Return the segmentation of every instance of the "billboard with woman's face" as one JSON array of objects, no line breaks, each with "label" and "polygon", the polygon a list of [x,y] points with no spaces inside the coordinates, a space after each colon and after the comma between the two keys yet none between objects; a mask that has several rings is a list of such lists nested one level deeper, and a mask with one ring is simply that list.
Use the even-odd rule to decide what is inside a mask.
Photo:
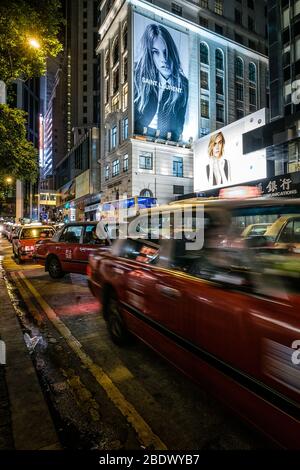
[{"label": "billboard with woman's face", "polygon": [[134,17],[134,130],[135,134],[145,135],[175,141],[183,140],[184,131],[188,123],[188,107],[189,91],[188,70],[189,66],[188,61],[189,54],[188,49],[188,35],[136,13]]},{"label": "billboard with woman's face", "polygon": [[252,181],[266,177],[266,151],[264,149],[246,154],[243,153],[243,134],[265,124],[265,108],[254,113],[206,136],[195,142],[194,149],[194,191],[202,191]]}]

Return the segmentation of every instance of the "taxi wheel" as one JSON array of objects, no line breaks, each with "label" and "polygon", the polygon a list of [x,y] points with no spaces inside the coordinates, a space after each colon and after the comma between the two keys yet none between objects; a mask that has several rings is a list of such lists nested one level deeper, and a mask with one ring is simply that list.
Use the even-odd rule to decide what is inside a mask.
[{"label": "taxi wheel", "polygon": [[21,255],[19,249],[18,252],[16,256],[16,263],[18,264],[22,264],[23,262],[22,258],[21,260]]},{"label": "taxi wheel", "polygon": [[118,299],[115,293],[111,293],[111,294],[107,300],[106,310],[107,326],[110,335],[114,343],[120,346],[128,344],[130,339],[130,335],[125,325],[120,312],[120,307]]},{"label": "taxi wheel", "polygon": [[58,259],[55,257],[51,257],[48,262],[48,271],[51,278],[56,279],[62,278],[64,275],[65,274]]}]

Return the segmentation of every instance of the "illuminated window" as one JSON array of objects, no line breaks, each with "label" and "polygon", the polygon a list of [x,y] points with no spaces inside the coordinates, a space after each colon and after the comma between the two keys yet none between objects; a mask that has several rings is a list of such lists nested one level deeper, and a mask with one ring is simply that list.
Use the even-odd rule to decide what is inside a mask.
[{"label": "illuminated window", "polygon": [[123,170],[124,172],[128,171],[128,154],[125,154],[123,158]]},{"label": "illuminated window", "polygon": [[200,73],[201,88],[202,88],[206,90],[210,89],[209,88],[209,84],[208,73],[209,72],[201,70]]},{"label": "illuminated window", "polygon": [[112,112],[117,112],[119,109],[119,96],[117,96],[113,98],[112,101]]},{"label": "illuminated window", "polygon": [[255,64],[251,62],[250,64],[249,62],[249,81],[254,82],[256,82],[256,69]]},{"label": "illuminated window", "polygon": [[111,149],[114,149],[117,145],[117,126],[114,126],[111,131]]},{"label": "illuminated window", "polygon": [[205,43],[201,43],[200,46],[200,59],[201,63],[209,65],[209,58],[208,47]]},{"label": "illuminated window", "polygon": [[201,116],[204,118],[209,118],[209,101],[206,99],[201,99]]},{"label": "illuminated window", "polygon": [[217,69],[222,70],[224,69],[223,53],[220,49],[216,49],[215,53],[216,67]]},{"label": "illuminated window", "polygon": [[183,177],[183,158],[181,157],[175,157],[173,160],[173,176],[178,177]]},{"label": "illuminated window", "polygon": [[109,178],[109,165],[106,165],[105,170],[105,180],[108,180]]},{"label": "illuminated window", "polygon": [[127,116],[124,120],[123,118],[123,138],[124,140],[128,139],[128,118]]},{"label": "illuminated window", "polygon": [[141,169],[152,170],[153,168],[153,154],[150,152],[144,152],[139,155],[139,168]]},{"label": "illuminated window", "polygon": [[243,62],[241,58],[239,57],[238,56],[235,60],[235,73],[236,77],[238,77],[243,78],[244,73],[243,72]]},{"label": "illuminated window", "polygon": [[128,85],[125,85],[123,89],[123,111],[125,111],[127,109],[128,105]]},{"label": "illuminated window", "polygon": [[120,163],[119,159],[115,160],[114,160],[112,164],[112,176],[114,177],[118,175],[119,175],[120,171]]},{"label": "illuminated window", "polygon": [[215,9],[214,9],[216,14],[223,15],[223,0],[215,0]]}]

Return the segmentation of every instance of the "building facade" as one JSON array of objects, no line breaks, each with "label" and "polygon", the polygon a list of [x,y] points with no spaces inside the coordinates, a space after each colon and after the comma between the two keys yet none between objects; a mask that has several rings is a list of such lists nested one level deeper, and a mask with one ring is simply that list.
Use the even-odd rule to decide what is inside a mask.
[{"label": "building facade", "polygon": [[274,178],[274,183],[272,187],[272,193],[277,194],[281,184],[288,182],[290,187],[284,187],[287,191],[294,185],[300,183],[300,34],[300,0],[268,0],[268,19],[270,66],[270,122],[264,127],[248,133],[245,137],[245,148],[248,152],[266,147],[269,178]]},{"label": "building facade", "polygon": [[[106,1],[101,2],[101,21],[97,51],[101,59],[100,98],[101,105],[100,156],[102,201],[115,201],[124,195],[154,197],[161,203],[168,202],[176,196],[191,192],[193,188],[193,141],[267,105],[268,75],[268,60],[265,54],[265,13],[264,2],[259,2],[262,6],[236,1],[235,8],[225,9],[225,2],[205,2],[179,1],[175,3],[159,1]],[[159,55],[172,57],[172,65],[159,65]],[[243,20],[249,16],[254,20],[254,31]],[[209,21],[204,26],[199,23],[202,17]],[[166,73],[166,68],[172,68],[172,73]],[[242,12],[238,20],[236,10]],[[243,32],[243,36],[237,38],[235,35]],[[152,45],[150,50],[146,49],[148,44]]]}]

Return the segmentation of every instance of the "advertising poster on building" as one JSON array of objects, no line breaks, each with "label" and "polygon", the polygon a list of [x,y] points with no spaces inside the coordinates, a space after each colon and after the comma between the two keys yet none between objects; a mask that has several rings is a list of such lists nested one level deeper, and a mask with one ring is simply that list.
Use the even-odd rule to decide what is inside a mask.
[{"label": "advertising poster on building", "polygon": [[248,182],[266,177],[266,153],[265,149],[245,154],[243,152],[243,134],[265,124],[266,109],[264,108],[214,132],[202,138],[195,142],[194,151],[194,191],[201,191]]},{"label": "advertising poster on building", "polygon": [[189,96],[189,80],[188,76],[189,62],[188,35],[136,13],[134,17],[134,133],[141,135],[145,135],[173,141],[183,140],[184,131],[188,126],[189,114],[188,110]]}]

